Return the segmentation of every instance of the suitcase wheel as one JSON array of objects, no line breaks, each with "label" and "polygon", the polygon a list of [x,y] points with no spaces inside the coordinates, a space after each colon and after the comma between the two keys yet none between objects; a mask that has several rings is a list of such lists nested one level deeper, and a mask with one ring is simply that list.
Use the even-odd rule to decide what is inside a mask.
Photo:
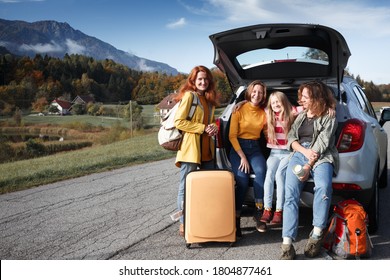
[{"label": "suitcase wheel", "polygon": [[190,249],[191,243],[186,243],[186,248],[189,249]]}]

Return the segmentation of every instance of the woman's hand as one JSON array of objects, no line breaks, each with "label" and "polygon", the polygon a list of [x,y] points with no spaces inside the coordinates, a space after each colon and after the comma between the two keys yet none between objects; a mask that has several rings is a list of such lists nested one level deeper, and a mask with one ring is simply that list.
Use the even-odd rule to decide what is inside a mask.
[{"label": "woman's hand", "polygon": [[305,151],[303,153],[308,160],[308,161],[313,163],[316,162],[319,157],[319,154],[315,151],[311,149],[305,149]]},{"label": "woman's hand", "polygon": [[247,100],[244,100],[236,104],[234,105],[236,106],[234,106],[232,111],[233,113],[238,111],[244,104],[248,102]]},{"label": "woman's hand", "polygon": [[217,135],[218,131],[218,127],[217,126],[213,124],[210,124],[206,127],[205,132],[211,137]]},{"label": "woman's hand", "polygon": [[246,157],[244,156],[245,157],[241,157],[241,161],[238,169],[242,172],[247,173],[251,172],[250,171],[250,166],[248,161]]},{"label": "woman's hand", "polygon": [[241,149],[237,151],[237,153],[240,157],[241,159],[240,164],[238,168],[241,172],[248,173],[250,172],[250,165],[243,151]]},{"label": "woman's hand", "polygon": [[310,173],[311,167],[307,164],[306,163],[303,167],[304,173],[304,175],[300,177],[297,178],[302,182],[304,182],[308,180]]},{"label": "woman's hand", "polygon": [[332,118],[334,118],[336,116],[336,112],[335,109],[331,108],[329,108],[328,111],[328,115]]}]

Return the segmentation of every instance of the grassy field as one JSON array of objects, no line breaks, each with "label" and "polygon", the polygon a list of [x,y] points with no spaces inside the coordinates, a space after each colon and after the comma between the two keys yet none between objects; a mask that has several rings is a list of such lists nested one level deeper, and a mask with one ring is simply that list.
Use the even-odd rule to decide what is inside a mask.
[{"label": "grassy field", "polygon": [[[110,127],[118,123],[124,127],[130,127],[130,121],[125,119],[119,118],[116,116],[102,116],[80,115],[65,115],[67,116],[54,115],[38,116],[38,114],[32,114],[23,116],[23,123],[26,125],[48,124],[55,125],[62,125],[68,123],[82,122],[83,123],[89,123],[94,126]],[[144,122],[144,126],[159,126],[159,117],[154,116],[155,110],[155,105],[143,105],[143,110],[142,115]]]},{"label": "grassy field", "polygon": [[[155,110],[155,105],[143,106],[143,111],[142,116],[144,120],[144,125],[152,129],[141,131],[134,131],[132,138],[114,143],[103,145],[97,144],[90,148],[85,148],[80,150],[60,153],[53,155],[43,157],[0,164],[0,194],[29,188],[40,185],[108,170],[172,157],[177,154],[165,150],[158,145],[157,138],[157,131],[160,124],[159,117],[154,116]],[[25,127],[43,126],[47,126],[59,128],[74,125],[79,123],[83,124],[87,123],[92,127],[99,127],[112,128],[119,125],[125,128],[129,128],[130,124],[129,120],[115,117],[107,117],[83,115],[77,115],[61,116],[55,115],[39,116],[37,114],[23,115],[22,122]],[[12,122],[12,118],[8,121]]]},{"label": "grassy field", "polygon": [[44,157],[1,164],[0,165],[0,194],[25,189],[44,184],[104,171],[132,165],[174,157],[175,153],[167,151],[159,146],[157,140],[157,132],[153,132],[142,136],[137,136],[127,140],[121,141],[106,145],[74,151],[62,153]]}]

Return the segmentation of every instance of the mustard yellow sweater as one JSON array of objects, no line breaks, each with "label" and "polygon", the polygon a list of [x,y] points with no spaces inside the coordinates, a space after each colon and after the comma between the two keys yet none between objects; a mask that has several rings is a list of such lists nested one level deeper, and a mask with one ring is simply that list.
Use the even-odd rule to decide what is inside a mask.
[{"label": "mustard yellow sweater", "polygon": [[238,140],[238,138],[254,140],[258,140],[260,138],[262,130],[266,130],[266,125],[267,123],[265,110],[257,106],[255,106],[251,103],[247,102],[238,111],[233,113],[231,119],[230,130],[229,135],[229,139],[235,151],[241,150]]}]

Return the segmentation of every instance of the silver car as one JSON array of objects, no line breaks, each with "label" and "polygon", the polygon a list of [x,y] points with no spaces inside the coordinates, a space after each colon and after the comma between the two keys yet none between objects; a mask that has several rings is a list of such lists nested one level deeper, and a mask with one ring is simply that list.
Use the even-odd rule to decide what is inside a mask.
[{"label": "silver car", "polygon": [[[378,187],[387,187],[387,135],[382,126],[386,121],[390,120],[390,109],[384,109],[378,118],[362,87],[352,78],[344,75],[344,71],[351,53],[343,36],[335,30],[325,26],[309,24],[262,24],[230,30],[211,35],[210,38],[214,46],[214,64],[225,73],[230,83],[232,91],[232,100],[218,119],[220,129],[217,146],[217,159],[218,167],[222,169],[230,169],[229,154],[231,147],[228,137],[230,120],[232,109],[236,103],[244,99],[245,87],[255,79],[260,79],[266,84],[268,93],[279,89],[287,95],[292,104],[297,105],[297,91],[300,84],[312,80],[320,80],[329,86],[338,102],[336,109],[336,117],[338,122],[337,143],[340,160],[340,168],[337,176],[333,177],[333,196],[332,203],[349,198],[354,198],[363,204],[369,216],[369,229],[372,234],[377,230],[379,217],[378,206]],[[313,193],[313,182],[309,180],[301,196],[301,204],[308,207],[312,207]],[[269,152],[265,147],[264,136],[264,152],[267,156]]]}]

